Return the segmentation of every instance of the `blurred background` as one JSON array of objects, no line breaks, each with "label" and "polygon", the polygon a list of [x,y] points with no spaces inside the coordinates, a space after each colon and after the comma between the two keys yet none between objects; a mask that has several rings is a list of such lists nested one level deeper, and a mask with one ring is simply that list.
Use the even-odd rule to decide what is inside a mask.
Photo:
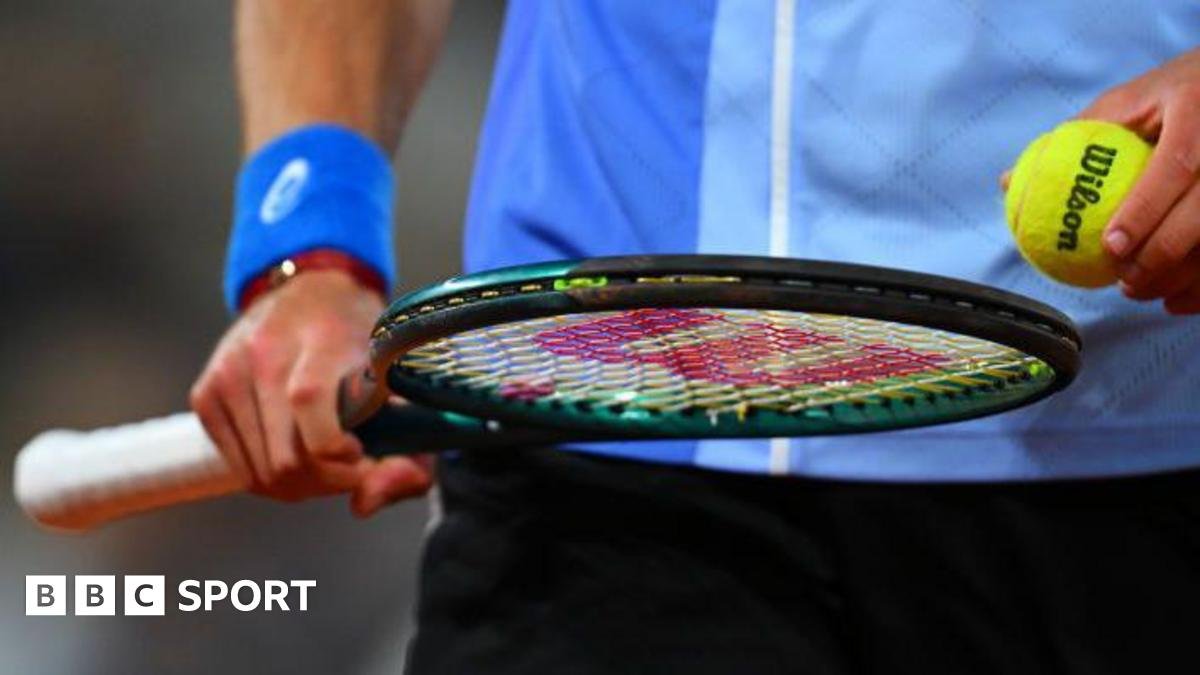
[{"label": "blurred background", "polygon": [[[231,55],[231,9],[229,3],[77,0],[54,2],[1,0],[0,5],[0,72],[5,86],[0,114],[0,363],[0,438],[4,476],[11,476],[14,451],[37,431],[53,426],[93,428],[184,409],[187,389],[228,321],[218,291],[240,142]],[[407,502],[367,522],[352,519],[343,499],[286,506],[244,496],[122,522],[86,536],[68,537],[43,532],[25,520],[6,488],[0,511],[0,673],[210,673],[214,672],[379,673],[399,670],[415,587],[415,573],[428,504]],[[408,128],[399,156],[398,247],[403,289],[434,281],[458,271],[459,234],[475,143],[504,3],[498,0],[458,2],[445,50]],[[163,617],[51,617],[24,617],[25,574],[165,574],[169,602],[180,579],[316,579],[308,613],[172,612]]]}]

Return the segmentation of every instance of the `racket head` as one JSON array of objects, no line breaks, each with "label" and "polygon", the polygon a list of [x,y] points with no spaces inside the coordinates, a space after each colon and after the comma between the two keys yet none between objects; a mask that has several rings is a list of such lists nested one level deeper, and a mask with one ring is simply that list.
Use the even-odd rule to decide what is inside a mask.
[{"label": "racket head", "polygon": [[762,257],[675,255],[614,257],[521,266],[461,277],[400,297],[379,320],[372,342],[373,373],[394,393],[416,403],[486,419],[624,438],[777,437],[887,430],[957,421],[997,413],[1037,401],[1067,386],[1080,369],[1080,338],[1069,318],[1044,304],[993,288],[937,276],[858,265]]}]

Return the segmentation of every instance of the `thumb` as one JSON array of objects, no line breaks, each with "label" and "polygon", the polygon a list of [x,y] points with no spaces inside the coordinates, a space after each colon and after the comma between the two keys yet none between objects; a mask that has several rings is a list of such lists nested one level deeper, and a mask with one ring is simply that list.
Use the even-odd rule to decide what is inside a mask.
[{"label": "thumb", "polygon": [[357,517],[368,517],[387,505],[403,499],[422,495],[429,490],[433,481],[433,473],[430,463],[423,457],[394,456],[382,459],[369,468],[351,497],[351,509]]}]

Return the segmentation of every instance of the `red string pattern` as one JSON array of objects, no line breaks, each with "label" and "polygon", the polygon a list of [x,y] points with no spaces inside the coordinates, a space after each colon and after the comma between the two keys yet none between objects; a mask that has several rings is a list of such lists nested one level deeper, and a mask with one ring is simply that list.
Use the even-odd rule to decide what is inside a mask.
[{"label": "red string pattern", "polygon": [[[532,339],[541,348],[554,355],[609,364],[625,363],[659,366],[684,379],[745,387],[754,386],[792,387],[833,382],[861,382],[913,374],[943,365],[951,359],[936,353],[921,352],[908,347],[883,343],[849,344],[844,337],[765,322],[740,323],[727,320],[719,313],[695,309],[637,309],[535,333]],[[554,394],[553,382],[540,378],[536,381],[511,381],[500,390],[502,395],[527,401]],[[685,332],[695,340],[666,345],[649,339]],[[825,359],[812,347],[843,344],[846,349],[830,350]],[[702,329],[715,337],[705,339],[696,334]],[[727,326],[729,335],[721,336],[720,329]]]}]

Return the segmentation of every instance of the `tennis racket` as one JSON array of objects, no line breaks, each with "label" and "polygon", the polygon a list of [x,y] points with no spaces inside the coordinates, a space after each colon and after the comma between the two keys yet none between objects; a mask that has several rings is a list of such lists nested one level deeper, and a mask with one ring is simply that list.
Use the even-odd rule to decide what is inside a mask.
[{"label": "tennis racket", "polygon": [[[975,418],[1030,404],[1068,386],[1080,368],[1080,337],[1069,319],[1046,305],[1007,292],[947,278],[865,266],[760,257],[671,255],[619,257],[520,266],[460,277],[401,297],[386,310],[372,334],[370,368],[342,383],[340,419],[360,435],[372,454],[559,444],[584,441],[678,438],[786,437],[892,430]],[[44,525],[79,531],[140,511],[244,489],[191,414],[88,432],[54,430],[36,437],[19,453],[14,490],[25,511]]]}]

